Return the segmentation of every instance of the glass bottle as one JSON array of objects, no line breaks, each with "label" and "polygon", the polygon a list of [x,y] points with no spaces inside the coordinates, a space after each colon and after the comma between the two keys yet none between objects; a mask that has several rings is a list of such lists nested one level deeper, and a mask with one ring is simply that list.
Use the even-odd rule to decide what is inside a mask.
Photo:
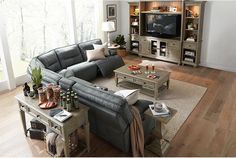
[{"label": "glass bottle", "polygon": [[74,99],[73,100],[75,109],[79,109],[79,101],[78,96],[74,96]]},{"label": "glass bottle", "polygon": [[69,98],[68,98],[66,102],[66,108],[69,113],[71,110],[71,102]]}]

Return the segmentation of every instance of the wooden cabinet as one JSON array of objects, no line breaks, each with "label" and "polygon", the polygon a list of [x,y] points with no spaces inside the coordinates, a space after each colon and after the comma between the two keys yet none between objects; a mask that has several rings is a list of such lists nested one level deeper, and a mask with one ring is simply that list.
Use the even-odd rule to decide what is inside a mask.
[{"label": "wooden cabinet", "polygon": [[136,54],[138,54],[140,49],[139,46],[139,3],[137,2],[130,2],[129,5],[129,29],[130,35],[129,33],[130,38],[129,43],[130,41],[130,52]]},{"label": "wooden cabinet", "polygon": [[157,59],[162,60],[173,62],[180,64],[181,52],[181,42],[177,40],[162,39],[158,38],[143,36],[141,36],[140,39],[140,50],[139,55]]},{"label": "wooden cabinet", "polygon": [[190,1],[186,1],[185,4],[184,25],[184,29],[183,36],[184,38],[182,50],[182,58],[181,58],[183,66],[185,64],[195,66],[195,67],[199,65],[200,61],[201,52],[202,32],[203,18],[205,2],[201,1],[196,2]]}]

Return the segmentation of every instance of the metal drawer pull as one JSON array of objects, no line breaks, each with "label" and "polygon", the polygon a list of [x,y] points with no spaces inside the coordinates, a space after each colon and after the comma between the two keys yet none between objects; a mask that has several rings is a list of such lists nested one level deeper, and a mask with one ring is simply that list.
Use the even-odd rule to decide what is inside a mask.
[{"label": "metal drawer pull", "polygon": [[35,116],[38,118],[41,116],[39,115]]},{"label": "metal drawer pull", "polygon": [[124,78],[126,79],[125,75]]}]

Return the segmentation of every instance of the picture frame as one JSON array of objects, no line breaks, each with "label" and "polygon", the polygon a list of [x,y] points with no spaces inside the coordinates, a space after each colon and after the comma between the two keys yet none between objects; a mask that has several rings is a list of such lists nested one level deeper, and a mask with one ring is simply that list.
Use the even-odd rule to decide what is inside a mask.
[{"label": "picture frame", "polygon": [[108,4],[107,7],[107,19],[113,19],[117,17],[117,8],[116,4]]},{"label": "picture frame", "polygon": [[116,32],[117,30],[117,20],[115,19],[107,19],[107,21],[110,21],[114,22],[115,30],[111,32]]}]

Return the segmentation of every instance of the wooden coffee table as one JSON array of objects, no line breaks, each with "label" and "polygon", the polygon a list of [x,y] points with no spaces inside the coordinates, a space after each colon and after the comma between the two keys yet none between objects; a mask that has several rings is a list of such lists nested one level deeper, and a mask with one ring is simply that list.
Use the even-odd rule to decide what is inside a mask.
[{"label": "wooden coffee table", "polygon": [[143,73],[139,74],[135,74],[137,75],[132,74],[132,71],[128,69],[128,65],[125,65],[121,67],[115,70],[114,69],[115,75],[116,86],[120,86],[133,89],[138,89],[142,90],[140,92],[147,95],[152,96],[154,96],[155,99],[157,99],[159,92],[162,88],[169,88],[170,76],[170,72],[165,71],[157,69],[155,69],[155,73],[151,73],[149,74],[154,74],[158,76],[158,77],[154,79],[150,79],[146,77],[149,75],[145,73],[145,67],[141,67],[140,70]]},{"label": "wooden coffee table", "polygon": [[[20,94],[15,97],[17,100],[19,105],[19,109],[23,127],[25,136],[27,136],[27,128],[26,124],[25,113],[29,114],[31,116],[52,130],[56,133],[61,136],[64,143],[64,149],[65,157],[69,157],[71,152],[69,148],[69,136],[79,128],[83,126],[86,141],[84,147],[80,151],[79,155],[78,156],[83,154],[85,151],[89,151],[90,149],[89,127],[88,116],[88,110],[89,108],[84,105],[80,104],[80,109],[72,112],[72,117],[71,117],[63,122],[60,122],[49,115],[49,110],[45,110],[41,109],[38,105],[38,99],[33,99],[29,97],[26,97],[22,94]],[[59,108],[61,107],[56,107]]]}]

